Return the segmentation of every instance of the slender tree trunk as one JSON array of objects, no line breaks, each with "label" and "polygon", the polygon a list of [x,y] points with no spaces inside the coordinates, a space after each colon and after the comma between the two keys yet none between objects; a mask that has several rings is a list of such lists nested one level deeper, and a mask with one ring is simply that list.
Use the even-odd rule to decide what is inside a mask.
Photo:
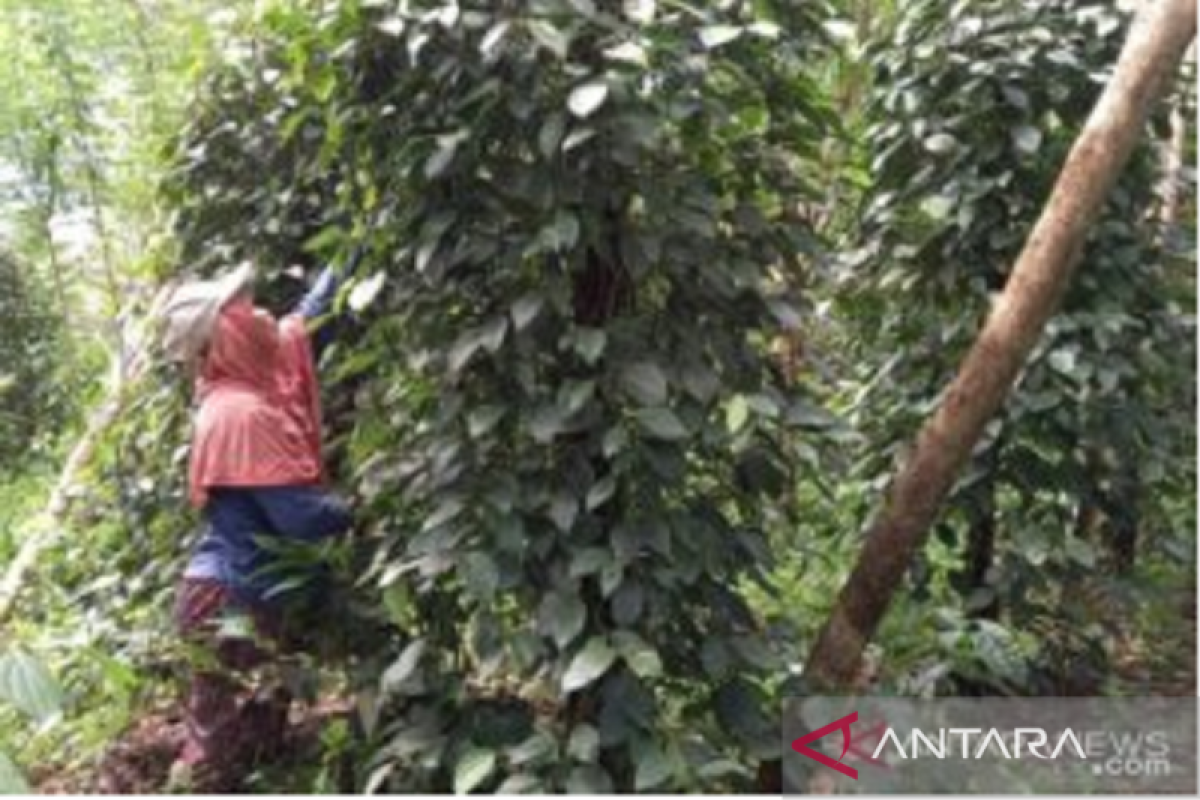
[{"label": "slender tree trunk", "polygon": [[999,410],[1047,322],[1057,308],[1074,271],[1089,227],[1093,224],[1112,185],[1128,159],[1169,76],[1176,70],[1196,30],[1196,0],[1161,0],[1141,6],[1114,73],[1068,157],[1047,204],[1016,263],[1012,276],[938,409],[919,434],[915,447],[894,481],[879,517],[870,528],[858,561],[814,647],[805,675],[812,686],[826,690],[848,685],[857,672],[864,647],[872,637],[909,564],[989,419]]}]

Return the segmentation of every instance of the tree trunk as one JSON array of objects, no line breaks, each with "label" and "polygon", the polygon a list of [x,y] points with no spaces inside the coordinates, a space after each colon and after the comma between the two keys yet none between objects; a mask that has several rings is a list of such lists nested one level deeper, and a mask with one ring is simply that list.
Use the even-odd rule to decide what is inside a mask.
[{"label": "tree trunk", "polygon": [[1196,30],[1196,0],[1159,0],[1141,7],[1112,77],[1070,153],[1045,208],[1016,263],[1013,274],[940,406],[920,433],[913,451],[894,481],[880,515],[868,533],[858,561],[814,647],[804,675],[812,687],[825,690],[846,686],[855,676],[863,652],[954,481],[978,441],[988,420],[998,411],[1047,322],[1057,308],[1075,268],[1089,227],[1093,224],[1114,181],[1125,164],[1169,75],[1176,70]]}]

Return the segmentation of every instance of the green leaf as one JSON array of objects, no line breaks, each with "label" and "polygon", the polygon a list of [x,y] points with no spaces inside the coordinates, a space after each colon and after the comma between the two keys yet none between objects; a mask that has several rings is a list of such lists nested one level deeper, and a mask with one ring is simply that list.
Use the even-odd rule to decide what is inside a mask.
[{"label": "green leaf", "polygon": [[559,393],[558,401],[568,415],[576,414],[587,405],[595,393],[595,383],[592,379],[584,381],[571,381],[563,385]]},{"label": "green leaf", "polygon": [[543,732],[536,732],[520,744],[508,750],[508,760],[512,765],[521,766],[533,762],[548,760],[554,757],[556,750],[556,743]]},{"label": "green leaf", "polygon": [[582,128],[572,131],[563,142],[562,146],[563,152],[569,152],[588,141],[596,135],[596,131],[590,128]]},{"label": "green leaf", "polygon": [[1049,355],[1048,360],[1051,367],[1056,371],[1063,375],[1070,376],[1075,372],[1077,361],[1076,354],[1073,350],[1065,349],[1059,349],[1054,351]]},{"label": "green leaf", "polygon": [[464,502],[457,498],[448,498],[440,503],[431,515],[427,517],[421,529],[423,531],[430,531],[457,517],[466,507]]},{"label": "green leaf", "polygon": [[577,653],[563,676],[561,687],[564,694],[570,694],[585,688],[604,675],[616,660],[616,653],[602,637],[593,637],[582,650]]},{"label": "green leaf", "polygon": [[0,698],[40,723],[46,722],[61,711],[63,699],[60,687],[49,671],[41,661],[22,651],[15,650],[0,658]]},{"label": "green leaf", "polygon": [[570,531],[574,524],[579,512],[579,504],[576,497],[566,492],[559,492],[552,501],[549,513],[550,518],[560,530],[565,533]]},{"label": "green leaf", "polygon": [[492,598],[497,590],[500,581],[499,570],[494,560],[484,552],[470,552],[465,558],[462,565],[464,582],[467,588],[475,598],[486,601]]},{"label": "green leaf", "polygon": [[611,60],[643,67],[648,67],[647,55],[643,46],[635,42],[627,41],[604,51],[605,57]]},{"label": "green leaf", "polygon": [[454,783],[454,790],[456,794],[468,794],[486,780],[493,772],[496,762],[496,757],[493,751],[472,747],[460,758],[455,768]]},{"label": "green leaf", "polygon": [[596,482],[590,489],[586,498],[586,507],[588,511],[592,511],[607,502],[614,494],[616,487],[616,483],[615,479],[612,475],[608,475]]},{"label": "green leaf", "polygon": [[568,755],[574,760],[585,763],[591,763],[596,760],[599,749],[599,736],[597,730],[592,726],[585,723],[575,727],[571,734],[568,744]]},{"label": "green leaf", "polygon": [[551,159],[557,154],[559,147],[562,143],[565,131],[566,120],[561,113],[554,113],[548,117],[540,130],[538,138],[539,150],[545,159]]},{"label": "green leaf", "polygon": [[535,776],[524,774],[515,774],[509,776],[498,788],[496,793],[502,795],[527,794],[536,794],[541,795],[548,794],[542,782]]},{"label": "green leaf", "polygon": [[1015,86],[1005,85],[1001,90],[1006,100],[1015,107],[1023,110],[1030,108],[1030,100],[1026,92]]},{"label": "green leaf", "polygon": [[943,154],[955,149],[958,145],[957,139],[952,135],[948,133],[938,133],[924,139],[924,147],[930,152],[936,154]]},{"label": "green leaf", "polygon": [[620,385],[628,395],[644,406],[662,406],[667,402],[668,386],[665,374],[654,362],[642,361],[631,364],[623,369],[620,375]]},{"label": "green leaf", "polygon": [[29,795],[33,793],[31,788],[18,768],[5,752],[0,751],[0,795]]},{"label": "green leaf", "polygon": [[648,24],[653,22],[656,16],[657,4],[657,0],[623,0],[623,12],[628,19],[636,24]]},{"label": "green leaf", "polygon": [[573,556],[570,569],[570,577],[581,578],[596,573],[612,563],[612,555],[609,550],[599,547],[587,547],[577,551]]},{"label": "green leaf", "polygon": [[684,388],[690,395],[700,402],[706,404],[715,397],[720,388],[720,381],[716,374],[705,365],[696,363],[684,368],[681,377]]},{"label": "green leaf", "polygon": [[935,195],[925,199],[921,205],[922,210],[932,218],[940,221],[948,218],[955,205],[955,201],[951,198],[944,195]]},{"label": "green leaf", "polygon": [[542,632],[548,633],[560,650],[565,649],[579,634],[583,630],[586,619],[586,606],[575,592],[555,591],[544,596],[539,611],[539,626]]},{"label": "green leaf", "polygon": [[735,434],[739,432],[743,429],[749,418],[749,404],[745,396],[741,395],[737,395],[731,400],[726,409],[726,426],[730,433]]},{"label": "green leaf", "polygon": [[572,114],[581,119],[588,118],[603,105],[609,94],[609,89],[605,81],[597,80],[580,85],[573,90],[568,99],[568,107]]},{"label": "green leaf", "polygon": [[1023,125],[1013,131],[1013,142],[1017,149],[1024,153],[1032,155],[1036,153],[1040,147],[1042,142],[1042,134],[1038,129],[1028,125]]},{"label": "green leaf", "polygon": [[788,409],[785,416],[789,424],[817,429],[822,429],[835,426],[838,421],[831,413],[803,399],[796,399]]},{"label": "green leaf", "polygon": [[558,434],[563,431],[566,423],[561,409],[556,405],[547,405],[536,410],[528,422],[528,426],[530,433],[536,442],[540,444],[549,444]]},{"label": "green leaf", "polygon": [[350,308],[356,312],[362,312],[375,300],[382,288],[386,279],[386,273],[380,272],[362,281],[356,282],[348,297],[347,302]]},{"label": "green leaf", "polygon": [[637,418],[639,423],[648,435],[662,440],[675,441],[686,438],[689,433],[672,410],[666,407],[658,408],[645,409],[637,412]]},{"label": "green leaf", "polygon": [[540,312],[544,304],[544,299],[539,295],[531,293],[523,296],[513,303],[510,312],[515,330],[519,332],[527,328]]},{"label": "green leaf", "polygon": [[473,330],[462,334],[449,351],[447,358],[447,367],[451,373],[459,373],[483,345],[481,338],[478,331]]},{"label": "green leaf", "polygon": [[479,333],[481,344],[491,353],[497,352],[502,345],[508,330],[508,320],[506,316],[500,316],[494,318],[480,328]]},{"label": "green leaf", "polygon": [[575,767],[566,780],[566,791],[571,794],[600,795],[609,795],[614,794],[614,787],[611,778],[605,770],[597,764]]},{"label": "green leaf", "polygon": [[529,30],[536,41],[560,59],[567,59],[571,42],[570,36],[563,31],[546,21],[538,19],[528,23]]},{"label": "green leaf", "polygon": [[1094,568],[1097,562],[1095,549],[1085,540],[1075,537],[1071,537],[1066,540],[1066,552],[1069,558],[1083,567],[1089,569]]},{"label": "green leaf", "polygon": [[478,438],[493,430],[505,413],[504,407],[496,405],[486,405],[475,409],[468,416],[468,430],[471,438]]},{"label": "green leaf", "polygon": [[624,572],[623,565],[615,561],[611,561],[602,568],[600,577],[601,589],[604,596],[609,597],[618,587],[622,581]]},{"label": "green leaf", "polygon": [[377,24],[376,28],[382,32],[392,37],[398,37],[403,34],[405,27],[405,22],[400,16],[390,16]]},{"label": "green leaf", "polygon": [[480,53],[487,57],[491,56],[505,37],[511,26],[511,21],[507,20],[501,20],[491,27],[488,32],[482,39],[479,47]]},{"label": "green leaf", "polygon": [[635,633],[631,631],[618,631],[613,634],[613,643],[621,657],[633,672],[640,677],[649,679],[661,676],[663,669],[661,659],[656,649]]},{"label": "green leaf", "polygon": [[635,791],[642,792],[659,786],[672,776],[673,769],[670,761],[662,749],[653,745],[639,750],[635,782]]},{"label": "green leaf", "polygon": [[469,136],[464,130],[437,137],[437,148],[425,165],[424,172],[426,179],[433,179],[442,175],[453,161],[460,145]]},{"label": "green leaf", "polygon": [[697,770],[697,776],[706,780],[715,780],[732,775],[740,775],[744,776],[748,774],[746,767],[730,759],[718,759],[714,761],[708,761]]},{"label": "green leaf", "polygon": [[604,330],[597,328],[580,328],[574,334],[574,348],[588,364],[594,364],[603,352],[605,348],[607,338]]},{"label": "green leaf", "polygon": [[556,215],[552,228],[553,232],[554,249],[560,252],[573,248],[579,240],[580,226],[577,217],[568,210],[560,210]]},{"label": "green leaf", "polygon": [[624,427],[618,424],[609,429],[605,434],[602,444],[604,456],[610,459],[620,452],[624,451],[628,443],[628,434]]},{"label": "green leaf", "polygon": [[701,43],[708,49],[713,49],[734,41],[742,35],[743,29],[739,27],[727,25],[714,25],[701,30],[699,35]]},{"label": "green leaf", "polygon": [[426,641],[422,638],[415,640],[408,645],[397,660],[381,675],[381,687],[386,692],[398,692],[413,677],[420,663],[426,648]]}]

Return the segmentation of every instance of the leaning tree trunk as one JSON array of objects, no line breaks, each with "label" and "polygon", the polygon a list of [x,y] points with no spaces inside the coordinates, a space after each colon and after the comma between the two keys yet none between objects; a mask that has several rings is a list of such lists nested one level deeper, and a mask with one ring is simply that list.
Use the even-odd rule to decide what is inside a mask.
[{"label": "leaning tree trunk", "polygon": [[1196,30],[1196,0],[1159,0],[1141,7],[1112,77],[1070,153],[1047,204],[1016,263],[1012,276],[936,412],[920,432],[914,449],[897,476],[877,520],[870,529],[856,565],[812,651],[805,675],[811,685],[824,690],[848,685],[858,669],[862,652],[876,629],[909,564],[989,419],[999,410],[1047,322],[1057,308],[1074,271],[1089,227],[1093,224],[1111,186],[1125,164],[1168,77],[1176,70]]}]

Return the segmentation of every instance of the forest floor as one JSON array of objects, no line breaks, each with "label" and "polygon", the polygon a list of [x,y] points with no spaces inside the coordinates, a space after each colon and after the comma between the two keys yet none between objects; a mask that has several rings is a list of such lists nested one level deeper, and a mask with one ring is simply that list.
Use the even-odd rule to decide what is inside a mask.
[{"label": "forest floor", "polygon": [[[91,768],[81,767],[66,770],[54,765],[34,770],[29,781],[38,794],[115,794],[128,795],[169,793],[171,766],[183,748],[185,734],[182,708],[178,702],[148,710],[108,748],[98,764]],[[320,758],[323,734],[333,721],[348,719],[351,706],[342,699],[326,698],[314,704],[293,703],[286,737],[281,750],[283,757],[261,767],[274,773],[312,764]]]}]

